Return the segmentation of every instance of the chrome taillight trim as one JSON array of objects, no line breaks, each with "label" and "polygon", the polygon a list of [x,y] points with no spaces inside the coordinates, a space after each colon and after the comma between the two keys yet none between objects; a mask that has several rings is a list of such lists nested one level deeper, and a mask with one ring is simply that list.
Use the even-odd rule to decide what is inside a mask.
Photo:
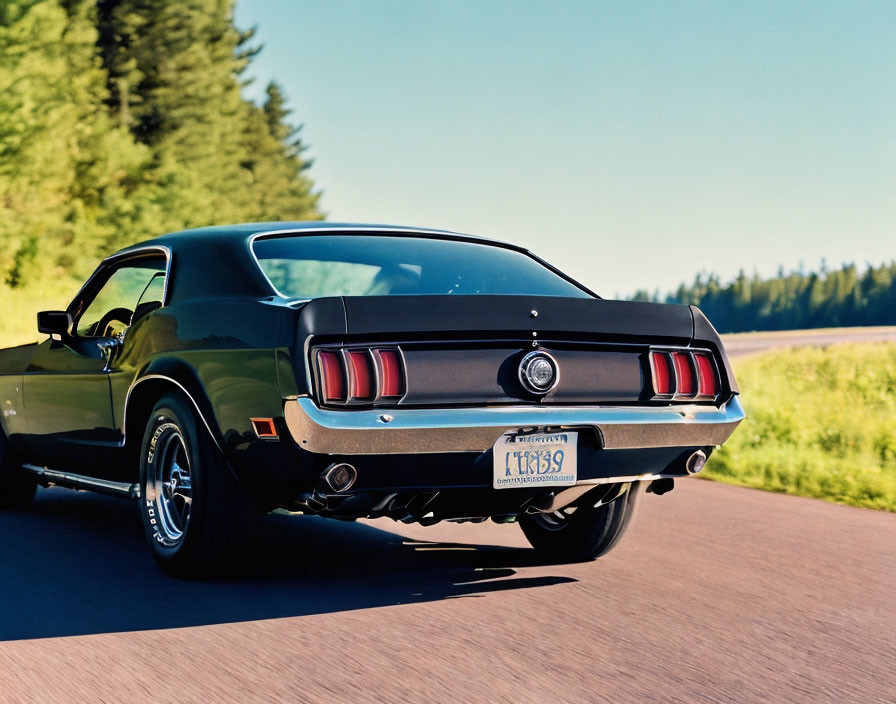
[{"label": "chrome taillight trim", "polygon": [[[696,363],[693,358],[693,354],[691,350],[676,350],[671,353],[673,370],[675,370],[676,386],[676,391],[673,400],[692,401],[696,399],[696,396],[699,391],[699,384],[696,371]],[[675,359],[675,355],[683,356],[688,365],[694,389],[692,393],[683,393],[678,391],[681,387],[681,378],[679,374]]]},{"label": "chrome taillight trim", "polygon": [[[351,398],[351,382],[349,368],[342,350],[336,349],[322,348],[315,351],[313,357],[313,366],[318,395],[322,403],[333,405],[340,405],[345,403]],[[327,378],[322,357],[325,354],[330,354],[336,358],[344,387],[344,399],[338,398],[329,398],[327,394],[331,391],[327,384]]]},{"label": "chrome taillight trim", "polygon": [[[376,406],[382,403],[394,404],[400,401],[407,393],[406,365],[404,355],[399,347],[391,345],[324,345],[312,348],[311,357],[316,396],[325,406],[351,407],[357,406],[364,407]],[[325,352],[334,354],[338,357],[346,387],[345,400],[332,400],[325,397],[325,386],[320,355]],[[398,396],[386,396],[382,395],[383,365],[380,353],[387,350],[396,352],[399,360],[399,388],[401,392]],[[373,396],[361,398],[357,396],[357,380],[350,354],[354,352],[362,352],[367,356],[373,389]]]},{"label": "chrome taillight trim", "polygon": [[[377,375],[377,396],[376,400],[386,400],[393,402],[404,397],[407,392],[406,363],[403,352],[399,347],[393,346],[377,346],[369,349],[373,357]],[[382,358],[382,353],[386,351],[393,351],[398,355],[399,363],[399,393],[396,395],[382,395],[382,382],[385,377],[384,364]]]},{"label": "chrome taillight trim", "polygon": [[[379,381],[375,363],[370,349],[344,348],[340,351],[344,367],[347,373],[348,380],[347,403],[368,404],[374,402],[379,395]],[[359,396],[358,381],[354,363],[351,357],[352,352],[363,354],[367,360],[371,386],[371,394],[367,396]]]},{"label": "chrome taillight trim", "polygon": [[[721,379],[718,365],[714,356],[707,350],[695,350],[692,354],[694,365],[696,371],[697,389],[697,394],[694,399],[700,401],[714,400],[720,395],[721,389]],[[711,369],[713,374],[713,379],[715,390],[715,394],[705,394],[701,393],[702,381],[699,365],[696,359],[698,357],[703,357],[709,360]]]},{"label": "chrome taillight trim", "polygon": [[[706,348],[668,347],[651,347],[649,351],[649,364],[651,376],[651,389],[655,392],[651,400],[667,400],[681,402],[705,402],[718,400],[721,395],[721,380],[718,363],[712,351]],[[667,367],[672,369],[674,391],[670,394],[660,394],[656,392],[655,357],[663,354],[667,360]],[[688,394],[680,393],[681,381],[677,367],[673,358],[672,354],[681,354],[686,355],[694,384],[694,392]],[[703,356],[709,359],[713,371],[716,394],[701,394],[701,380],[699,366],[696,360],[696,356]]]},{"label": "chrome taillight trim", "polygon": [[[673,399],[677,387],[677,377],[675,369],[668,352],[663,350],[649,349],[649,362],[651,374],[651,381],[654,399]],[[673,390],[667,393],[660,393],[657,389],[657,378],[656,367],[658,359],[665,366],[670,379],[670,385]]]}]

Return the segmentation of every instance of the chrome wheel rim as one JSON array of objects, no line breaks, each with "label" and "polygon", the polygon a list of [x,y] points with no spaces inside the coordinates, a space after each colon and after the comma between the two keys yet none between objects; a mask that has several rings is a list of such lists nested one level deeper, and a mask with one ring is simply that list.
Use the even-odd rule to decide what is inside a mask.
[{"label": "chrome wheel rim", "polygon": [[175,545],[181,541],[188,528],[192,509],[192,480],[189,457],[184,440],[179,428],[172,423],[161,426],[157,431],[158,442],[155,449],[155,461],[151,463],[154,470],[151,483],[156,516],[157,539],[169,546]]}]

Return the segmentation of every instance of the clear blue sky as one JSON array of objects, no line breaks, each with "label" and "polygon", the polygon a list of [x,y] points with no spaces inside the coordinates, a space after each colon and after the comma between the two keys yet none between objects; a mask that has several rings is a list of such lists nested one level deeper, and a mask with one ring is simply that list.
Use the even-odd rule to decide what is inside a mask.
[{"label": "clear blue sky", "polygon": [[257,80],[248,95],[257,98],[272,77],[284,86],[315,161],[312,171],[329,219],[434,226],[486,235],[525,245],[605,295],[627,294],[640,287],[669,289],[701,270],[716,270],[728,279],[741,268],[770,275],[782,266],[877,262],[896,258],[896,2],[831,1],[583,2],[506,0],[237,0],[238,26],[255,26],[265,47],[249,71]]}]

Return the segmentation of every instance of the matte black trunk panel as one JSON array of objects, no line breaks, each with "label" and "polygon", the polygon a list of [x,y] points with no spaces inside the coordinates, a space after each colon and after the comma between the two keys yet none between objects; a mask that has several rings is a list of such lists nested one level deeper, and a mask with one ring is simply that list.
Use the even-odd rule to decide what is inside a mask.
[{"label": "matte black trunk panel", "polygon": [[[308,347],[329,344],[399,344],[407,362],[408,392],[401,405],[453,405],[530,402],[553,403],[632,403],[647,400],[651,395],[647,353],[649,346],[705,346],[715,351],[722,375],[723,397],[738,390],[722,346],[713,328],[696,308],[683,305],[535,296],[463,295],[383,296],[318,298],[305,304],[299,312],[298,334],[293,345],[295,360],[307,360]],[[517,378],[518,362],[535,340],[557,358],[560,368],[560,383],[545,398],[528,395]],[[304,380],[304,369],[297,369],[297,377]]]},{"label": "matte black trunk panel", "polygon": [[419,349],[412,345],[403,346],[407,370],[407,393],[401,405],[418,405],[526,402],[540,399],[542,403],[628,403],[636,401],[643,395],[645,380],[643,359],[645,354],[635,351],[608,351],[581,349],[558,349],[548,344],[541,348],[553,355],[560,369],[560,377],[557,387],[544,397],[532,395],[523,388],[518,377],[518,364],[523,355],[534,348],[520,346],[471,348]]},{"label": "matte black trunk panel", "polygon": [[473,331],[485,331],[496,334],[523,333],[530,336],[533,331],[540,337],[557,333],[595,335],[610,338],[649,338],[671,344],[687,344],[693,336],[693,317],[688,307],[683,305],[662,305],[649,303],[535,296],[465,296],[442,295],[438,296],[376,296],[344,298],[347,333],[352,336],[435,332],[440,333],[461,333]]}]

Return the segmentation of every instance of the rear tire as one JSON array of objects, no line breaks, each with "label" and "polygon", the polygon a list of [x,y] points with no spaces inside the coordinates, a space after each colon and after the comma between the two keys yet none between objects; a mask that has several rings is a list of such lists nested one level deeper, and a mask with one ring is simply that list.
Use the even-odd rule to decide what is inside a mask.
[{"label": "rear tire", "polygon": [[526,514],[519,518],[520,527],[533,548],[544,558],[553,562],[581,562],[595,559],[607,553],[618,543],[634,515],[641,483],[633,483],[625,493],[609,503],[595,507],[593,492],[586,494],[571,506],[555,514]]},{"label": "rear tire", "polygon": [[13,456],[11,447],[2,432],[0,432],[0,510],[18,510],[28,508],[32,503],[37,487],[36,479],[25,471]]},{"label": "rear tire", "polygon": [[164,571],[176,576],[196,576],[231,566],[237,561],[241,551],[250,541],[259,514],[257,498],[237,482],[206,428],[201,426],[189,400],[179,392],[162,396],[154,408],[147,425],[140,456],[141,513],[148,543],[154,558]]}]

